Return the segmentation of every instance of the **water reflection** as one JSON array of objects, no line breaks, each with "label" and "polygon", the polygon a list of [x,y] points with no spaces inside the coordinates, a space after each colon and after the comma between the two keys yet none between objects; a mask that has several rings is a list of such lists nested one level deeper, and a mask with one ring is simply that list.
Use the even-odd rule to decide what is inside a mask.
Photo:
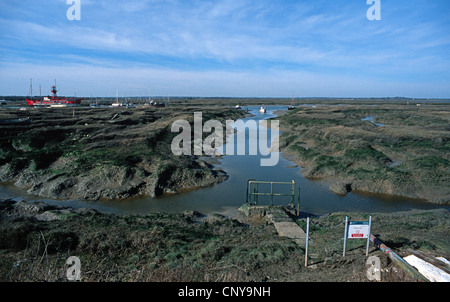
[{"label": "water reflection", "polygon": [[369,116],[367,117],[362,119],[362,121],[368,121],[376,125],[377,126],[382,127],[380,126],[384,126],[384,124],[378,123],[373,120],[376,117],[374,116]]},{"label": "water reflection", "polygon": [[[146,198],[123,202],[105,202],[112,207],[119,208],[125,212],[151,212],[156,211],[177,212],[189,209],[207,213],[220,211],[230,208],[239,208],[246,200],[246,182],[249,178],[264,181],[272,181],[289,182],[294,180],[296,184],[295,202],[298,198],[297,189],[300,188],[300,208],[302,212],[314,213],[319,215],[339,211],[388,212],[406,210],[413,208],[425,209],[437,207],[430,204],[416,200],[405,198],[382,195],[349,193],[345,196],[339,196],[330,191],[327,185],[320,181],[309,180],[300,175],[301,168],[281,155],[277,165],[264,167],[260,165],[260,156],[248,155],[249,149],[247,145],[247,155],[228,155],[221,158],[218,167],[226,171],[230,176],[228,180],[215,186],[194,191],[171,196],[164,196],[156,199]],[[286,110],[287,106],[266,106],[266,114],[259,112],[260,106],[248,107],[249,113],[253,116],[246,118],[258,121],[274,117],[276,112],[280,110]],[[252,131],[258,131],[258,128],[249,128],[246,136],[249,144],[259,144]],[[274,197],[274,204],[286,204],[290,202],[290,197]],[[269,197],[259,197],[259,204],[269,204]],[[228,139],[235,139],[235,136]],[[257,123],[257,127],[262,127]]]}]

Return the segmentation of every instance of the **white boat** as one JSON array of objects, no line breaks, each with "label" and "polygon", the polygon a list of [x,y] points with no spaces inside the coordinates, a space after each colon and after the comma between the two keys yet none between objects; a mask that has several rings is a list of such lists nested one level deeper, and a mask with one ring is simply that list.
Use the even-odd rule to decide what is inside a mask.
[{"label": "white boat", "polygon": [[241,106],[240,105],[236,105],[235,108],[236,109],[241,109]]},{"label": "white boat", "polygon": [[259,111],[261,113],[266,113],[266,110],[262,105]]},{"label": "white boat", "polygon": [[50,107],[53,108],[60,108],[69,107],[69,105],[67,104],[51,104]]},{"label": "white boat", "polygon": [[118,98],[118,90],[116,90],[116,102],[114,103],[112,103],[111,107],[122,107],[123,105],[123,103],[119,103]]}]

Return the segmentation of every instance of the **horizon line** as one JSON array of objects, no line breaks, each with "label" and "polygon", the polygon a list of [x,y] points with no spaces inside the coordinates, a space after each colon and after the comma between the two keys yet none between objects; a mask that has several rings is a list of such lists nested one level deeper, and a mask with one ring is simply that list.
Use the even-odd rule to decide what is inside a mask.
[{"label": "horizon line", "polygon": [[[143,99],[148,98],[189,98],[212,99],[290,99],[293,97],[283,96],[218,96],[206,96],[184,95],[173,96],[169,95],[143,96],[136,95],[134,96],[119,96],[119,99],[124,98],[139,98]],[[326,96],[307,96],[303,97],[294,97],[293,99],[305,99],[303,100],[312,99],[327,99],[350,100],[373,99],[394,99],[417,100],[450,100],[450,97],[415,97],[393,96],[381,96],[383,97],[367,96],[350,97],[342,96],[338,97]],[[77,95],[71,97],[73,97],[86,99],[91,98],[116,98],[116,96],[75,96]],[[15,98],[30,97],[29,95],[1,95],[2,98],[13,97]],[[38,95],[34,95],[31,97],[39,97]],[[48,96],[46,95],[40,95],[43,96]]]}]

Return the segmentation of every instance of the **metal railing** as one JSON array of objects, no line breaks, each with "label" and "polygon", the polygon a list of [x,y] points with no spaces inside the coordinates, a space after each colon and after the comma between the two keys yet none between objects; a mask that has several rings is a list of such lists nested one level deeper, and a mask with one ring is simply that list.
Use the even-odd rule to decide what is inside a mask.
[{"label": "metal railing", "polygon": [[[261,181],[257,181],[253,179],[248,179],[246,187],[246,205],[258,205],[258,196],[270,196],[270,206],[273,206],[273,196],[286,196],[291,197],[290,205],[295,205],[295,181],[293,180],[290,182]],[[274,193],[274,184],[283,185],[290,185],[291,189],[290,193]],[[270,192],[259,192],[259,184],[270,184]],[[300,187],[299,189],[298,199],[297,206],[297,210],[299,214],[300,192]]]}]

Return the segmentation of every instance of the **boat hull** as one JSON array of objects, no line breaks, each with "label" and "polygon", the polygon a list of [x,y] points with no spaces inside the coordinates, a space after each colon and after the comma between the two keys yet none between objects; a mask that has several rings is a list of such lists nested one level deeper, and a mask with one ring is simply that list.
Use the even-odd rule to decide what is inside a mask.
[{"label": "boat hull", "polygon": [[62,105],[77,105],[81,104],[82,99],[78,99],[58,98],[47,99],[37,99],[29,100],[31,99],[26,99],[27,104],[31,106],[41,106]]}]

